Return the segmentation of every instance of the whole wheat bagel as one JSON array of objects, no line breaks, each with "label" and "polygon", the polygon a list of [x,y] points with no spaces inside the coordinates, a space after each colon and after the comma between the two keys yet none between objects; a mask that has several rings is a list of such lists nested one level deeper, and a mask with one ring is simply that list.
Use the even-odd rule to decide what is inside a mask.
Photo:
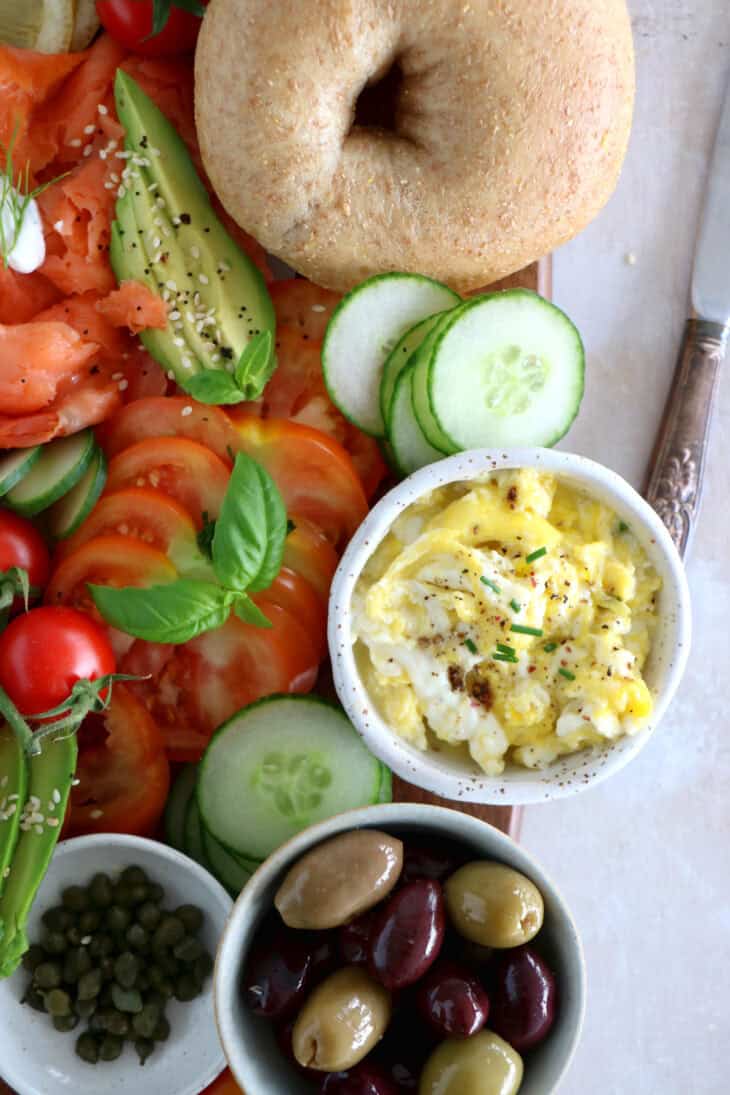
[{"label": "whole wheat bagel", "polygon": [[204,165],[227,211],[271,252],[320,285],[343,291],[370,274],[395,269],[429,274],[465,292],[517,270],[572,237],[598,213],[614,189],[627,146],[634,96],[633,45],[625,0],[212,0],[204,20],[196,55],[196,117]]}]

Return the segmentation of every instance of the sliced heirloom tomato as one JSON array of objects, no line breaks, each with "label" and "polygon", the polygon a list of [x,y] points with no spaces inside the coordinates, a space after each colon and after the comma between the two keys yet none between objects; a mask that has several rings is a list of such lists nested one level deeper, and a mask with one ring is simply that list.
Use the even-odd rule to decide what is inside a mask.
[{"label": "sliced heirloom tomato", "polygon": [[121,662],[120,671],[147,677],[131,686],[144,703],[162,730],[170,760],[187,762],[199,760],[213,731],[236,711],[250,702],[276,692],[307,692],[314,686],[319,659],[315,642],[296,618],[277,604],[269,603],[261,607],[272,624],[271,628],[257,628],[231,616],[223,627],[208,632],[180,646],[149,644],[137,640]]},{"label": "sliced heirloom tomato", "polygon": [[288,512],[298,514],[316,524],[333,544],[342,548],[353,534],[368,512],[368,504],[360,481],[348,454],[340,445],[319,431],[282,419],[263,420],[253,417],[240,417],[235,422],[238,447],[260,463],[270,474],[282,495]]},{"label": "sliced heirloom tomato", "polygon": [[98,432],[99,441],[108,457],[112,458],[125,449],[139,442],[161,437],[181,437],[205,445],[224,462],[230,461],[230,451],[235,445],[235,435],[229,418],[219,407],[202,404],[188,397],[146,397],[128,404],[112,417]]},{"label": "sliced heirloom tomato", "polygon": [[163,812],[169,788],[170,774],[162,734],[147,710],[122,683],[114,686],[110,706],[104,713],[88,715],[78,733],[79,755],[76,776],[78,783],[72,787],[69,812],[64,830],[64,837],[99,832],[115,832],[145,835],[153,832]]},{"label": "sliced heirloom tomato", "polygon": [[293,278],[276,281],[268,287],[276,315],[278,329],[285,325],[295,329],[307,339],[322,342],[331,316],[341,299],[341,294],[317,286],[304,278]]},{"label": "sliced heirloom tomato", "polygon": [[286,539],[282,564],[305,578],[321,597],[326,608],[328,602],[331,583],[339,562],[339,557],[334,547],[318,527],[299,515],[293,514],[290,519],[294,527]]},{"label": "sliced heirloom tomato", "polygon": [[268,605],[277,605],[284,609],[300,623],[316,646],[320,661],[324,656],[326,649],[327,607],[310,583],[299,574],[283,565],[277,576],[268,588],[254,595],[252,599],[266,612]]},{"label": "sliced heirloom tomato", "polygon": [[219,514],[230,475],[230,467],[207,447],[197,442],[184,438],[160,436],[138,442],[118,453],[109,463],[106,494],[132,486],[156,488],[175,499],[188,511],[198,529],[203,527],[205,513],[214,520]]},{"label": "sliced heirloom tomato", "polygon": [[210,574],[210,565],[199,550],[194,523],[187,510],[175,499],[159,490],[146,487],[128,487],[103,496],[76,533],[57,547],[57,558],[62,559],[76,551],[87,542],[99,536],[117,534],[133,538],[146,544],[167,555],[177,571],[188,576],[203,577]]}]

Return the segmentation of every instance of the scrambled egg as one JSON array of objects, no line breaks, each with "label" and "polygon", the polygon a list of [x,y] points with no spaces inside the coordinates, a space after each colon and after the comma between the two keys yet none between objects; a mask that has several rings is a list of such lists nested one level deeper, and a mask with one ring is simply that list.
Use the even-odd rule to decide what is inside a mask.
[{"label": "scrambled egg", "polygon": [[534,469],[500,471],[477,482],[453,484],[433,491],[402,514],[364,568],[353,598],[355,653],[366,686],[385,721],[406,740],[420,749],[452,747],[466,749],[486,774],[499,775],[508,760],[534,769],[546,766],[558,756],[641,730],[651,714],[654,701],[641,673],[651,645],[660,580],[632,532],[610,509],[568,482]]}]

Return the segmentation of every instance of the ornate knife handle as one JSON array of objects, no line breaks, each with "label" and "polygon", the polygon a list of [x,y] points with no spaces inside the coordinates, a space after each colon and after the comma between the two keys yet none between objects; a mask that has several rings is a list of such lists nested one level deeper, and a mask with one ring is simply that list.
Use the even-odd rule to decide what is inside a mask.
[{"label": "ornate knife handle", "polygon": [[691,320],[687,323],[679,359],[653,456],[645,496],[667,527],[682,557],[686,554],[694,532],[700,506],[709,434],[719,377],[719,367],[724,357],[729,329],[719,324],[705,321]]}]

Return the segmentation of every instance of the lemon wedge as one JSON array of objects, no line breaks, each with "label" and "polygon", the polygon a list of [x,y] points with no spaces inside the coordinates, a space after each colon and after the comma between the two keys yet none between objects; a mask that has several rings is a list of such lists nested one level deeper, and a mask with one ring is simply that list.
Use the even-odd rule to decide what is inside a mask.
[{"label": "lemon wedge", "polygon": [[0,41],[10,45],[46,53],[60,53],[69,50],[74,29],[74,0],[0,0]]},{"label": "lemon wedge", "polygon": [[100,21],[97,14],[95,0],[76,0],[74,26],[70,46],[71,52],[85,50],[90,44],[100,27]]}]

